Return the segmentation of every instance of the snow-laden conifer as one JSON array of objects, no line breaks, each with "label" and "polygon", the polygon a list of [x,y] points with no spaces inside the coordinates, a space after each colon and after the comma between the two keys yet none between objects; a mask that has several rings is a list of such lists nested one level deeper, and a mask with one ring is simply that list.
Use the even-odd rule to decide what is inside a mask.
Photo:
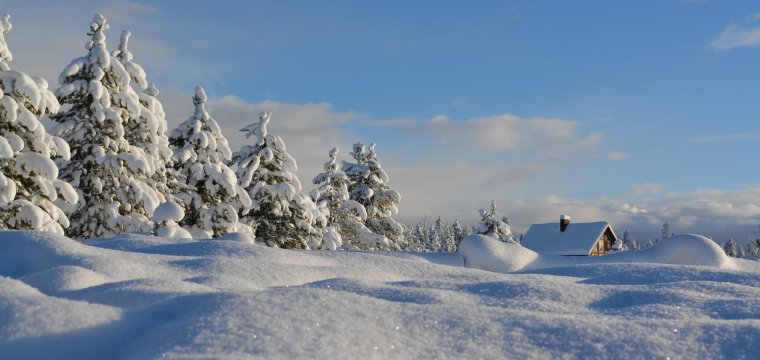
[{"label": "snow-laden conifer", "polygon": [[370,248],[384,241],[384,237],[374,233],[366,227],[364,223],[367,218],[367,212],[363,205],[354,200],[350,199],[348,187],[351,183],[346,174],[341,171],[337,161],[338,148],[332,148],[329,153],[330,159],[325,163],[323,172],[314,177],[313,182],[317,187],[313,193],[313,197],[318,206],[323,206],[329,210],[327,225],[337,229],[346,248]]},{"label": "snow-laden conifer", "polygon": [[23,73],[10,68],[12,55],[5,40],[5,34],[11,30],[10,16],[6,14],[0,17],[0,86],[3,90],[0,94],[0,229],[32,229],[63,234],[64,228],[69,226],[69,220],[62,210],[54,203],[60,198],[71,204],[77,201],[76,191],[67,183],[57,179],[59,170],[53,159],[58,158],[69,159],[69,147],[63,140],[47,133],[38,118],[57,111],[60,105],[54,95],[49,91],[47,82],[40,78],[33,78]]},{"label": "snow-laden conifer", "polygon": [[235,174],[225,163],[230,159],[231,155],[227,140],[222,133],[218,124],[205,109],[206,95],[202,88],[196,87],[193,99],[195,111],[191,117],[173,130],[169,138],[170,143],[174,150],[175,161],[174,167],[178,174],[194,191],[177,193],[184,206],[184,217],[179,224],[197,238],[217,237],[232,232],[252,233],[251,228],[239,222],[238,213],[246,214],[251,204],[251,199],[243,189],[238,186]]},{"label": "snow-laden conifer", "polygon": [[358,142],[354,144],[351,156],[355,159],[356,163],[343,162],[343,170],[351,181],[349,188],[350,198],[364,206],[367,212],[366,226],[375,233],[385,236],[386,240],[375,245],[379,249],[397,249],[403,241],[403,226],[391,217],[399,211],[397,207],[401,197],[398,192],[390,188],[388,184],[389,178],[387,174],[380,165],[375,152],[375,144],[371,144],[367,149],[362,143]]},{"label": "snow-laden conifer", "polygon": [[255,230],[256,238],[264,241],[267,245],[285,248],[318,249],[323,238],[320,228],[325,226],[327,221],[326,216],[318,210],[311,197],[300,194],[301,184],[293,172],[297,169],[296,161],[288,152],[282,137],[268,133],[267,125],[271,119],[271,113],[262,112],[257,123],[250,124],[241,130],[247,138],[253,137],[254,143],[243,147],[233,155],[230,165],[235,168],[239,178],[239,185],[246,190],[252,201],[251,211],[247,214],[242,215],[241,221],[251,225]]},{"label": "snow-laden conifer", "polygon": [[726,254],[727,255],[731,257],[738,257],[739,253],[737,249],[737,245],[732,238],[728,238],[730,239],[722,245],[723,249]]},{"label": "snow-laden conifer", "polygon": [[513,236],[511,229],[511,225],[508,219],[504,217],[501,219],[498,218],[498,211],[496,207],[495,201],[493,201],[489,210],[480,209],[481,220],[479,224],[477,233],[490,236],[505,242],[515,242]]},{"label": "snow-laden conifer", "polygon": [[461,242],[464,237],[465,236],[466,236],[464,228],[461,225],[457,218],[452,226],[452,231],[455,244],[455,249],[458,248],[459,243]]},{"label": "snow-laden conifer", "polygon": [[157,96],[159,92],[155,85],[147,81],[146,73],[140,65],[133,61],[133,54],[129,51],[128,42],[130,35],[130,31],[123,31],[118,49],[111,54],[122,64],[129,75],[134,89],[138,95],[139,103],[141,108],[139,113],[129,113],[124,125],[125,131],[125,138],[132,147],[133,151],[139,153],[148,160],[149,171],[153,175],[145,181],[159,193],[161,202],[178,202],[174,195],[182,190],[173,167],[172,155],[167,134],[167,123],[162,105]]},{"label": "snow-laden conifer", "polygon": [[88,34],[93,38],[86,45],[88,52],[85,56],[75,59],[65,67],[59,77],[60,86],[56,91],[56,95],[62,106],[58,113],[50,118],[59,123],[52,131],[68,142],[71,152],[71,160],[62,163],[60,178],[69,182],[76,188],[80,198],[78,206],[68,210],[71,224],[66,233],[70,237],[80,239],[126,232],[148,233],[153,231],[152,215],[154,210],[162,200],[161,195],[147,181],[153,174],[153,168],[143,152],[129,144],[126,138],[124,125],[128,120],[139,116],[141,109],[138,97],[130,84],[130,74],[119,61],[114,61],[106,48],[104,31],[109,28],[105,18],[97,13],[92,20]]}]

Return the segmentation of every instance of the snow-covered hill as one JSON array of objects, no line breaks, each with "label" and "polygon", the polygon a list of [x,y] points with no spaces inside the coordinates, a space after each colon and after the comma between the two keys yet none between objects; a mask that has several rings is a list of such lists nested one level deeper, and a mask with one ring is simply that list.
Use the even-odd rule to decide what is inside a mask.
[{"label": "snow-covered hill", "polygon": [[760,262],[727,258],[706,239],[695,236],[674,237],[648,250],[599,258],[562,258],[541,256],[520,247],[476,236],[467,238],[458,254],[423,254],[396,252],[291,251],[250,244],[233,235],[221,239],[189,242],[135,235],[79,243],[61,236],[32,232],[0,231],[0,359],[31,358],[357,358],[411,359],[424,358],[755,358],[760,352]]}]

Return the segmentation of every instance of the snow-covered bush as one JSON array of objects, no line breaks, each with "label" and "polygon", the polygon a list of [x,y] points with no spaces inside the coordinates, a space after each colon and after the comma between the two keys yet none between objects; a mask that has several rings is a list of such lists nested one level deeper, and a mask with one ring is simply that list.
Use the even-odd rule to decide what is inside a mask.
[{"label": "snow-covered bush", "polygon": [[252,233],[251,228],[239,222],[238,213],[246,214],[251,204],[251,199],[243,189],[238,186],[236,174],[224,163],[232,157],[227,140],[222,133],[218,124],[205,109],[206,95],[202,88],[196,87],[193,99],[195,111],[191,117],[172,131],[169,141],[174,150],[175,161],[174,168],[192,191],[183,191],[177,194],[185,207],[184,216],[180,225],[191,233],[194,238],[204,238],[217,237],[232,232]]},{"label": "snow-covered bush", "polygon": [[253,136],[254,143],[243,147],[233,155],[230,164],[236,171],[239,178],[239,184],[252,200],[251,212],[241,215],[241,221],[252,226],[255,230],[257,238],[264,241],[267,245],[287,248],[310,249],[318,249],[322,241],[322,234],[320,229],[326,225],[327,219],[310,197],[300,194],[301,184],[297,177],[291,172],[297,169],[296,161],[288,153],[284,142],[281,137],[268,133],[267,125],[271,118],[271,114],[262,111],[257,122],[240,129],[248,139]]},{"label": "snow-covered bush", "polygon": [[0,229],[32,229],[63,234],[64,228],[69,226],[69,220],[62,210],[56,204],[56,200],[61,199],[70,204],[77,203],[77,194],[67,182],[58,179],[59,170],[53,159],[58,158],[69,159],[69,147],[63,140],[47,133],[39,120],[39,116],[44,116],[58,110],[59,104],[54,95],[49,91],[47,82],[40,78],[33,78],[23,73],[10,69],[12,55],[5,40],[5,34],[11,30],[10,16],[6,14],[0,18],[0,86],[3,90],[0,94]]},{"label": "snow-covered bush", "polygon": [[511,225],[507,217],[503,217],[502,219],[498,219],[498,212],[496,208],[495,201],[493,201],[489,210],[481,209],[479,212],[481,216],[481,220],[478,227],[477,234],[487,235],[505,242],[515,242],[511,229]]}]

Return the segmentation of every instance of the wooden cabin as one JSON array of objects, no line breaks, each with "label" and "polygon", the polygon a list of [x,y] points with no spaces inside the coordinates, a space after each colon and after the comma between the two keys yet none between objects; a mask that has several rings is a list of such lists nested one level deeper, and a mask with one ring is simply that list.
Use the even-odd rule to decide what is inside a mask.
[{"label": "wooden cabin", "polygon": [[522,239],[521,245],[540,254],[549,255],[580,256],[598,256],[605,255],[612,250],[613,246],[619,241],[608,222],[576,223],[571,223],[569,216],[562,215],[559,223],[532,224]]}]

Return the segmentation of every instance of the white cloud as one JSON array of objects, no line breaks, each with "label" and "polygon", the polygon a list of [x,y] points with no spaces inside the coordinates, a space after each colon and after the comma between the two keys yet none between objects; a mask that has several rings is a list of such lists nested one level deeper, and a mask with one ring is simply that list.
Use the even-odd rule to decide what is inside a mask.
[{"label": "white cloud", "polygon": [[746,26],[734,23],[731,23],[719,34],[714,37],[708,45],[708,48],[715,51],[727,50],[739,47],[754,46],[760,44],[760,26]]},{"label": "white cloud", "polygon": [[[299,162],[297,174],[303,185],[305,192],[312,188],[310,184],[312,178],[321,171],[324,163],[328,158],[328,151],[335,146],[339,146],[342,157],[347,158],[350,151],[350,144],[358,137],[342,127],[354,118],[354,114],[349,112],[334,112],[329,103],[318,103],[296,104],[279,102],[270,100],[251,103],[230,94],[220,98],[211,100],[208,105],[209,113],[220,125],[234,152],[244,145],[250,143],[239,130],[247,125],[258,121],[258,116],[261,111],[272,112],[272,119],[268,126],[269,132],[283,138],[289,153]],[[190,116],[191,104],[188,96],[187,116]]]},{"label": "white cloud", "polygon": [[475,118],[462,121],[453,121],[444,115],[438,115],[430,120],[427,125],[427,131],[440,142],[464,147],[487,150],[510,150],[518,148],[530,148],[537,149],[541,153],[549,156],[564,155],[569,150],[593,149],[603,141],[602,133],[592,133],[582,137],[576,133],[577,123],[573,121],[549,118],[523,118],[508,114]]},{"label": "white cloud", "polygon": [[594,201],[588,201],[550,196],[514,200],[510,199],[497,199],[497,203],[505,204],[502,209],[511,219],[517,231],[524,232],[531,223],[554,222],[562,213],[571,215],[574,221],[584,222],[604,220],[609,221],[618,232],[629,230],[641,240],[658,237],[661,226],[666,220],[670,223],[672,232],[681,233],[687,232],[706,234],[721,242],[732,236],[738,240],[745,241],[745,237],[760,224],[760,186],[735,190],[723,190],[711,189],[699,190],[684,194],[671,194],[661,200],[639,201],[629,201],[617,198],[604,198]]}]

